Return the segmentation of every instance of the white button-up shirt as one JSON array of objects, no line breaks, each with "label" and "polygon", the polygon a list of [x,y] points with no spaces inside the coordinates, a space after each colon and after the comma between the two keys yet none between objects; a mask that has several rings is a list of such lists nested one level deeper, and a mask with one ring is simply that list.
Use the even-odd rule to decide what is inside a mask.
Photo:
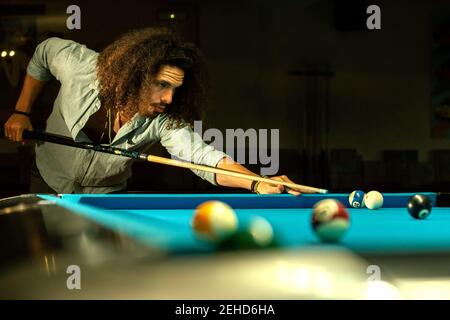
[{"label": "white button-up shirt", "polygon": [[[98,82],[96,68],[98,53],[76,42],[57,38],[50,38],[39,44],[28,66],[27,73],[36,80],[47,81],[54,77],[62,84],[46,126],[46,132],[72,137],[77,142],[91,141],[83,132],[83,128],[91,115],[99,109],[101,104],[99,97]],[[125,189],[127,180],[131,175],[131,166],[134,160],[130,158],[44,142],[36,145],[36,163],[40,173],[46,183],[58,193],[107,193]],[[169,153],[179,159],[212,166],[216,166],[220,160],[228,155],[203,142],[202,138],[188,126],[168,129],[166,125],[169,117],[165,114],[161,114],[151,119],[136,114],[132,119],[120,128],[111,144],[114,147],[135,151],[144,151],[157,142],[161,143]],[[193,170],[194,173],[215,185],[215,174],[201,171]]]}]

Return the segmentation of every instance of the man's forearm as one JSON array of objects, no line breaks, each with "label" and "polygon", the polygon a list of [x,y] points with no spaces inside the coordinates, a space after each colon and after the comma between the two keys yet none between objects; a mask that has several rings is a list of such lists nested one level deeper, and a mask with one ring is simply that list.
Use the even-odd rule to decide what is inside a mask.
[{"label": "man's forearm", "polygon": [[[252,180],[240,178],[235,177],[221,174],[216,174],[216,181],[219,185],[228,187],[232,187],[243,188],[248,190],[252,190],[251,189]],[[218,163],[217,167],[223,169],[244,173],[255,176],[259,176],[252,172],[240,164],[235,162],[229,158],[224,158]]]},{"label": "man's forearm", "polygon": [[15,107],[16,110],[24,112],[29,113],[31,112],[32,106],[36,98],[44,86],[45,82],[37,80],[30,76],[31,75],[26,74],[23,86],[18,100]]}]

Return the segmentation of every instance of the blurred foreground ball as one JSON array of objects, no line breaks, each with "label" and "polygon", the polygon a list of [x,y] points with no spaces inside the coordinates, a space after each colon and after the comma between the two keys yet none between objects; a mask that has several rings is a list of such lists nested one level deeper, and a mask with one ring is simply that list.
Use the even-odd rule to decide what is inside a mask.
[{"label": "blurred foreground ball", "polygon": [[274,248],[278,246],[272,226],[269,221],[262,217],[258,216],[252,218],[250,222],[245,227],[226,238],[219,243],[219,248],[223,250],[235,250],[258,249]]},{"label": "blurred foreground ball", "polygon": [[319,202],[313,207],[312,220],[312,226],[315,233],[323,242],[338,242],[346,232],[350,225],[350,220],[349,215],[344,205],[339,201],[332,199],[326,199]]},{"label": "blurred foreground ball", "polygon": [[208,201],[201,204],[196,208],[192,221],[192,227],[196,235],[200,238],[211,241],[219,241],[228,237],[238,230],[238,219],[236,214],[232,208],[224,202],[218,201]]}]

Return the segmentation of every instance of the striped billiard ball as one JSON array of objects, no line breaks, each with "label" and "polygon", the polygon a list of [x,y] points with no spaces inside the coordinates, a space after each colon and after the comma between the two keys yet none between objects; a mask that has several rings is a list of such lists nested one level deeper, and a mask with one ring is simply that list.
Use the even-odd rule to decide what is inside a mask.
[{"label": "striped billiard ball", "polygon": [[342,203],[334,199],[327,199],[320,201],[314,205],[312,215],[312,226],[313,230],[320,240],[324,242],[337,242],[341,239],[348,229],[350,225],[350,218],[346,208]]}]

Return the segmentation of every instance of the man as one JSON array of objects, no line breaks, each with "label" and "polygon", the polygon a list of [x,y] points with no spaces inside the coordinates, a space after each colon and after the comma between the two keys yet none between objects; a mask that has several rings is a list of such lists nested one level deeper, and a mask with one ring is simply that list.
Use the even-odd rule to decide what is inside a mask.
[{"label": "man", "polygon": [[[170,30],[149,28],[130,32],[113,43],[99,54],[73,41],[56,38],[47,39],[38,46],[28,66],[24,84],[14,112],[5,124],[5,135],[13,141],[22,141],[23,129],[33,130],[29,117],[33,103],[46,81],[54,77],[62,84],[54,104],[53,110],[47,121],[46,132],[72,137],[76,141],[91,141],[129,150],[142,151],[158,141],[173,155],[184,160],[239,172],[256,175],[221,152],[205,144],[192,129],[193,121],[199,118],[207,92],[207,80],[205,66],[199,50],[191,44],[184,43]],[[36,160],[31,179],[31,192],[68,193],[106,193],[126,190],[126,180],[131,176],[132,159],[113,155],[48,143],[41,143],[36,146]],[[215,185],[243,188],[260,193],[280,193],[285,191],[299,196],[299,192],[281,186],[264,183],[254,183],[250,180],[200,171],[194,171],[197,175]],[[272,179],[290,181],[286,176],[279,176]]]}]

